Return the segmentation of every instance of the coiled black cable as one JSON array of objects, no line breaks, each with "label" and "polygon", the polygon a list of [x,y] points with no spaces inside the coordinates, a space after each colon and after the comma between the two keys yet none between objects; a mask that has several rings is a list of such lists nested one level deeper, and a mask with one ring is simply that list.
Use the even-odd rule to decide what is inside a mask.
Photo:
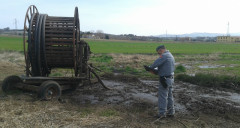
[{"label": "coiled black cable", "polygon": [[47,15],[45,14],[37,14],[32,17],[29,25],[28,38],[28,53],[31,65],[32,70],[31,71],[32,76],[46,76],[50,73],[49,72],[47,65],[45,53],[45,24]]}]

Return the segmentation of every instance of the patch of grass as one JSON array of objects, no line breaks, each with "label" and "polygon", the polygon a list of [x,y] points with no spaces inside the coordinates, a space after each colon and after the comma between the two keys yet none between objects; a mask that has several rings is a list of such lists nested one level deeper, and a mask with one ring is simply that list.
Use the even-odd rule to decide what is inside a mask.
[{"label": "patch of grass", "polygon": [[54,73],[49,74],[50,77],[60,77],[64,76],[64,75],[58,72]]},{"label": "patch of grass", "polygon": [[186,72],[186,68],[182,65],[178,65],[175,70],[175,73],[181,73]]},{"label": "patch of grass", "polygon": [[217,63],[224,64],[240,64],[240,54],[222,54],[218,56],[221,58],[217,61]]},{"label": "patch of grass", "polygon": [[96,67],[105,72],[110,72],[114,70],[114,68],[108,65],[93,65]]},{"label": "patch of grass", "polygon": [[0,35],[0,50],[9,51],[23,51],[23,41],[22,37],[1,37]]},{"label": "patch of grass", "polygon": [[105,109],[99,113],[99,116],[109,117],[114,116],[119,116],[119,112],[113,109]]},{"label": "patch of grass", "polygon": [[235,76],[240,76],[240,66],[236,66],[234,67],[230,67],[222,68],[221,71],[228,72],[226,73],[237,75]]},{"label": "patch of grass", "polygon": [[79,109],[80,114],[81,112],[81,117],[85,117],[89,115],[90,114],[94,113],[96,111],[94,109],[90,108],[83,108]]},{"label": "patch of grass", "polygon": [[240,60],[239,56],[240,58],[240,55],[238,54],[220,54],[219,57],[224,60],[225,59],[236,59]]},{"label": "patch of grass", "polygon": [[138,74],[139,72],[137,69],[129,67],[128,65],[125,69],[125,72],[132,74]]},{"label": "patch of grass", "polygon": [[182,81],[187,82],[198,85],[208,87],[220,87],[229,89],[233,89],[237,91],[240,91],[240,77],[234,77],[225,75],[221,75],[207,74],[199,73],[194,76],[190,76],[185,74],[181,74],[177,75],[176,79]]},{"label": "patch of grass", "polygon": [[110,56],[106,55],[103,55],[99,56],[93,56],[90,58],[94,61],[98,62],[102,62],[109,63],[113,58]]}]

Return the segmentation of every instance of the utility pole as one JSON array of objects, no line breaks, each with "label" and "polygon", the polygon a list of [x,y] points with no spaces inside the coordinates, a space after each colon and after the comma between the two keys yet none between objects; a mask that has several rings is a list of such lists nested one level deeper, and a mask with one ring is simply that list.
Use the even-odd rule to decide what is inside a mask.
[{"label": "utility pole", "polygon": [[15,34],[18,35],[17,28],[17,20],[16,17],[14,21],[15,27]]},{"label": "utility pole", "polygon": [[227,32],[227,36],[230,36],[229,29],[229,21],[228,23]]},{"label": "utility pole", "polygon": [[167,29],[166,31],[166,41],[167,39]]}]

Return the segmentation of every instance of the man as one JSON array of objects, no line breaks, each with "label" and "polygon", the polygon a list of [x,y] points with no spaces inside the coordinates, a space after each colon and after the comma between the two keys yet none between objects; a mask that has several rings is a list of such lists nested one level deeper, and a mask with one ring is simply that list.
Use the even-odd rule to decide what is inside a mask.
[{"label": "man", "polygon": [[[175,110],[174,107],[174,101],[172,91],[172,89],[174,81],[174,72],[175,68],[174,63],[175,65],[175,60],[172,54],[166,49],[164,45],[161,45],[156,48],[156,52],[158,53],[160,57],[150,66],[144,66],[146,70],[151,72],[157,75],[159,75],[160,81],[158,92],[158,103],[159,113],[158,118],[161,119],[167,117],[174,117]],[[157,71],[156,69],[157,67]]]}]

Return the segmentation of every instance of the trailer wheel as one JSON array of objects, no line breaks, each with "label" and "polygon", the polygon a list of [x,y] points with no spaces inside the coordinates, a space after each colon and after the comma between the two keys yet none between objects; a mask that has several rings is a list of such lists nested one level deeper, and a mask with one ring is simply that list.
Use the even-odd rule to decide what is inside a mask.
[{"label": "trailer wheel", "polygon": [[39,91],[38,93],[40,98],[44,100],[50,100],[59,99],[61,95],[61,88],[59,84],[57,82],[49,80],[50,81],[47,81],[43,82],[40,86]]},{"label": "trailer wheel", "polygon": [[3,80],[2,86],[2,90],[6,93],[7,93],[12,90],[13,90],[17,89],[15,88],[15,84],[20,83],[22,82],[21,78],[17,76],[9,76]]}]

